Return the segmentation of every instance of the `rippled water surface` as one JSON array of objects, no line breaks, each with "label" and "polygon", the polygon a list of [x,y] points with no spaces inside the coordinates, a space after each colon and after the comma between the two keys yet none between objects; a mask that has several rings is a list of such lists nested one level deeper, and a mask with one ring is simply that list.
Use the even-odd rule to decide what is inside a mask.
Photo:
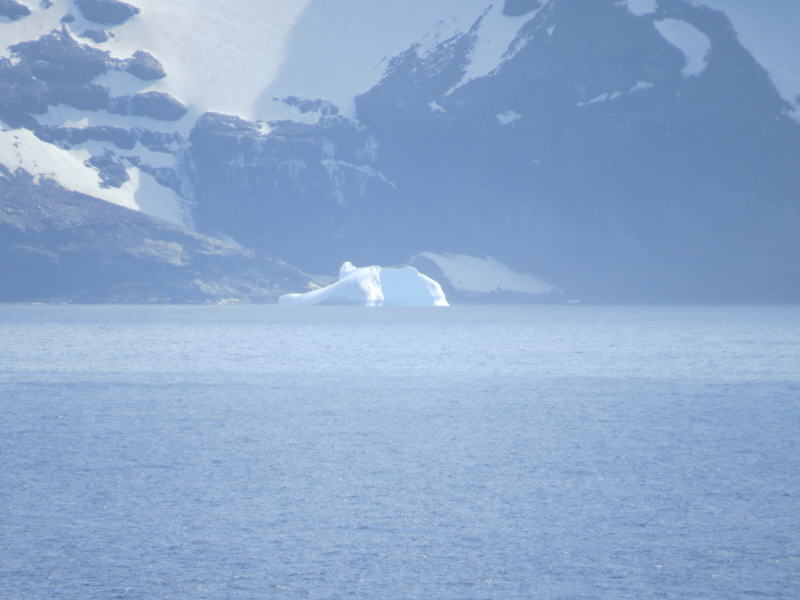
[{"label": "rippled water surface", "polygon": [[0,598],[10,600],[335,598],[394,599],[800,598],[800,309],[796,307],[454,307],[450,309],[390,309],[258,307],[96,307],[0,306]]}]

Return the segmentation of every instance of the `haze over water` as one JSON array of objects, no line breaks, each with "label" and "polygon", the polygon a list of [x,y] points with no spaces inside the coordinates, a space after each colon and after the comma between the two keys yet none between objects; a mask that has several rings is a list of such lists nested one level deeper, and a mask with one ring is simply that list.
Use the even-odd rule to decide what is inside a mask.
[{"label": "haze over water", "polygon": [[22,306],[0,305],[0,597],[14,599],[431,598],[792,598],[800,596],[800,441],[800,307],[455,307],[448,309],[379,309],[259,306],[226,307]]}]

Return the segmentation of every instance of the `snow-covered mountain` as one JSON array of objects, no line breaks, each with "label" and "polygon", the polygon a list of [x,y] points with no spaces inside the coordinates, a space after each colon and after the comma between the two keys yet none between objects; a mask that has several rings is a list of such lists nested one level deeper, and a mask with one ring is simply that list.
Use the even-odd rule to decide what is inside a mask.
[{"label": "snow-covered mountain", "polygon": [[309,273],[331,272],[345,257],[367,264],[416,264],[443,281],[450,298],[577,299],[601,301],[783,301],[800,299],[800,53],[795,51],[800,25],[800,5],[790,0],[443,0],[233,0],[223,3],[195,0],[3,0],[0,4],[0,174],[6,199],[24,179],[26,195],[39,186],[50,199],[58,188],[111,202],[258,255],[277,257]]}]

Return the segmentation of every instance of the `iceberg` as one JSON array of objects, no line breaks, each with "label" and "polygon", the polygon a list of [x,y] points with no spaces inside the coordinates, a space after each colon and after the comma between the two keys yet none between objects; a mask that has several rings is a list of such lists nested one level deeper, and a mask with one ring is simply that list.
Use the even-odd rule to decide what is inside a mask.
[{"label": "iceberg", "polygon": [[342,264],[337,281],[330,285],[304,293],[287,294],[279,297],[278,302],[282,304],[315,305],[397,306],[449,306],[447,300],[440,284],[411,266],[394,267],[371,266],[358,268],[348,261]]}]

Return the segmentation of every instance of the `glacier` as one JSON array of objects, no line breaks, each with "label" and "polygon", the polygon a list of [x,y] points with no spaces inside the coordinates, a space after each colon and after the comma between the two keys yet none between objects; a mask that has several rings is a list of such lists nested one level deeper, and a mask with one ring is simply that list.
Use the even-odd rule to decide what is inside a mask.
[{"label": "glacier", "polygon": [[450,306],[440,284],[411,266],[397,267],[369,266],[358,268],[348,261],[340,267],[338,280],[330,285],[304,293],[294,293],[280,296],[278,300],[279,304],[312,305],[397,306]]}]

